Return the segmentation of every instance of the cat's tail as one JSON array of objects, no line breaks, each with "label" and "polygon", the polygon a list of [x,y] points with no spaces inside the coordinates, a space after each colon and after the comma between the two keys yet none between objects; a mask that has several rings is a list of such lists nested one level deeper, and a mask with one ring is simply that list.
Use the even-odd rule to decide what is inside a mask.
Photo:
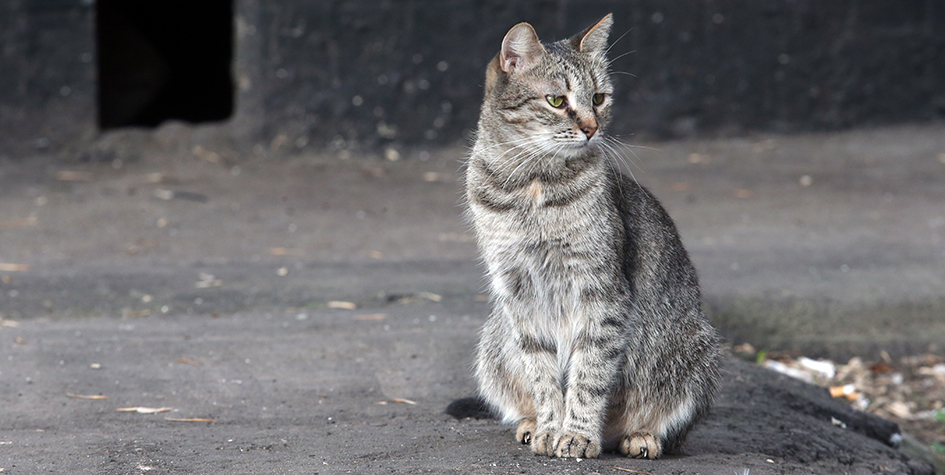
[{"label": "cat's tail", "polygon": [[495,415],[482,397],[467,397],[455,400],[450,403],[445,410],[446,414],[450,415],[458,419],[470,418],[481,419],[486,419],[495,418]]}]

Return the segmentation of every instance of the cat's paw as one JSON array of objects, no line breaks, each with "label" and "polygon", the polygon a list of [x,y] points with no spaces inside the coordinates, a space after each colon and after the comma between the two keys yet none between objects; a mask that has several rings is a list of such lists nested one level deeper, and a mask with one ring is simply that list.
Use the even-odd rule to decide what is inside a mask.
[{"label": "cat's paw", "polygon": [[591,439],[583,435],[569,433],[561,436],[557,442],[555,453],[556,457],[569,458],[595,458],[599,456],[601,451],[601,446],[599,442]]},{"label": "cat's paw", "polygon": [[648,432],[635,432],[623,438],[619,446],[620,453],[631,458],[638,458],[655,459],[662,455],[662,445],[660,440]]},{"label": "cat's paw", "polygon": [[550,456],[554,455],[554,433],[545,431],[534,434],[530,444],[533,452],[538,455],[543,455]]},{"label": "cat's paw", "polygon": [[523,444],[527,445],[531,443],[536,427],[536,423],[534,419],[526,418],[519,423],[516,433],[516,439]]}]

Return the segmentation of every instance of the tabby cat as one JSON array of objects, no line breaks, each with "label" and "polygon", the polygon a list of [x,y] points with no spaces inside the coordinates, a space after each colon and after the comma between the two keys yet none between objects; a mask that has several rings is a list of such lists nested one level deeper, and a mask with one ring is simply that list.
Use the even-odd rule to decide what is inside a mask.
[{"label": "tabby cat", "polygon": [[515,437],[538,454],[561,457],[597,457],[602,450],[616,450],[629,457],[655,458],[678,449],[695,421],[707,411],[717,386],[719,357],[717,335],[701,311],[697,276],[670,217],[648,191],[621,173],[613,160],[615,150],[604,131],[611,113],[613,87],[608,73],[607,42],[613,18],[609,15],[573,38],[543,45],[532,26],[523,22],[511,28],[487,70],[484,101],[466,174],[466,195],[470,215],[491,283],[494,310],[483,329],[477,351],[475,370],[482,398],[505,423],[519,422]]}]

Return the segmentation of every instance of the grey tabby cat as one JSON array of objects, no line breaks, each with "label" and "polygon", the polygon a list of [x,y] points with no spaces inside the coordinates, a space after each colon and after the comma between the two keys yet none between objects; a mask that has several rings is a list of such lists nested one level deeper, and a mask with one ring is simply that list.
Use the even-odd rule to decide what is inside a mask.
[{"label": "grey tabby cat", "polygon": [[483,400],[507,423],[518,422],[517,439],[538,454],[562,457],[597,457],[602,450],[616,450],[629,457],[655,458],[679,448],[695,420],[707,411],[717,386],[719,357],[717,335],[701,311],[697,277],[670,217],[649,192],[619,172],[603,153],[610,150],[603,132],[610,116],[613,89],[605,55],[612,19],[610,15],[571,39],[542,45],[531,25],[522,22],[507,32],[498,55],[489,63],[476,141],[467,165],[466,188],[469,211],[491,282],[494,310],[482,332],[474,368]]}]

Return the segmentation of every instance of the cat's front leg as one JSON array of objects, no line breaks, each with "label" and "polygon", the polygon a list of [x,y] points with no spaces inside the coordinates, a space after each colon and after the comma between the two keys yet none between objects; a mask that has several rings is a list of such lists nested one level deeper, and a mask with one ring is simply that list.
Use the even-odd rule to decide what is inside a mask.
[{"label": "cat's front leg", "polygon": [[535,408],[535,417],[534,424],[526,424],[517,431],[517,438],[524,443],[530,443],[533,453],[550,456],[554,455],[555,445],[564,416],[564,395],[560,383],[557,365],[556,349],[554,345],[541,342],[538,338],[528,335],[519,335],[518,342],[522,355],[524,373],[529,378],[528,384]]},{"label": "cat's front leg", "polygon": [[565,415],[555,448],[555,455],[559,457],[592,458],[598,457],[601,451],[602,428],[609,398],[613,390],[612,386],[619,367],[619,360],[623,357],[626,345],[622,338],[621,325],[617,324],[617,319],[599,318],[603,323],[592,325],[579,336],[571,356],[568,378],[568,385],[565,400]]}]

